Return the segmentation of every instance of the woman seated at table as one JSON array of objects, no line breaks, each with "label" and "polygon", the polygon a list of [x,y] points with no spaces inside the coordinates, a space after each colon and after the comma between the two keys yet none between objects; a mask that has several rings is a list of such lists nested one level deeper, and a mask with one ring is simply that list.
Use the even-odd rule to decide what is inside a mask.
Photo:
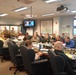
[{"label": "woman seated at table", "polygon": [[43,53],[41,52],[35,53],[35,52],[32,48],[32,42],[30,40],[26,40],[25,46],[26,45],[27,46],[29,54],[29,56],[32,62],[35,60],[39,60],[40,58],[41,55],[42,57]]}]

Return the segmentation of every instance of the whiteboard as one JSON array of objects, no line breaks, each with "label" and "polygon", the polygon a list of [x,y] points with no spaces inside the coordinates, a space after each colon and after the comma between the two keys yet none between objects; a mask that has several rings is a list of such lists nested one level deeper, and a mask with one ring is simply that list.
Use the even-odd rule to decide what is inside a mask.
[{"label": "whiteboard", "polygon": [[47,33],[52,34],[52,20],[45,20],[41,21],[41,33]]}]

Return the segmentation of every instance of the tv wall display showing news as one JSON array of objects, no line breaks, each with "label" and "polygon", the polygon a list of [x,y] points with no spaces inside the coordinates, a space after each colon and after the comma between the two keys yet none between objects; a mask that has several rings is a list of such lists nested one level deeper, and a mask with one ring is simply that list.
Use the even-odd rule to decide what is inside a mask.
[{"label": "tv wall display showing news", "polygon": [[35,20],[24,20],[23,23],[23,27],[27,28],[34,27],[35,27]]}]

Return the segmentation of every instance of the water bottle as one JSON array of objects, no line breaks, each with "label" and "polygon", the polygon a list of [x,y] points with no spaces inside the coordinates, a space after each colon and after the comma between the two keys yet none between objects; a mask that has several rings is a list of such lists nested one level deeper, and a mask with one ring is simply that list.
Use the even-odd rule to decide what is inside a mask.
[{"label": "water bottle", "polygon": [[39,44],[39,51],[41,48],[41,44]]}]

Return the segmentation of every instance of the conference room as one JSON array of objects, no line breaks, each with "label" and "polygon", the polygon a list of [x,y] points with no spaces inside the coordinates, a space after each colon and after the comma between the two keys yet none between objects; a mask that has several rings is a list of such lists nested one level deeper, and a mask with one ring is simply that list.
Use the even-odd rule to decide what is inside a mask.
[{"label": "conference room", "polygon": [[[72,0],[0,0],[0,39],[0,67],[1,69],[0,74],[3,75],[42,75],[75,75],[76,73],[76,48],[76,8],[76,1],[74,0],[70,1]],[[75,64],[70,70],[65,70],[63,65],[66,65],[66,61],[65,56],[61,55],[57,55],[54,51],[56,50],[54,49],[62,49],[62,50],[66,56],[67,57]],[[69,45],[71,42],[71,45],[68,46],[67,40],[69,41]],[[30,62],[32,60],[36,60],[32,62]],[[29,56],[26,54],[30,53]],[[32,59],[30,60],[30,58],[34,58]],[[57,43],[59,44],[56,44]],[[39,59],[36,59],[37,58]],[[70,69],[70,66],[69,67]]]}]

